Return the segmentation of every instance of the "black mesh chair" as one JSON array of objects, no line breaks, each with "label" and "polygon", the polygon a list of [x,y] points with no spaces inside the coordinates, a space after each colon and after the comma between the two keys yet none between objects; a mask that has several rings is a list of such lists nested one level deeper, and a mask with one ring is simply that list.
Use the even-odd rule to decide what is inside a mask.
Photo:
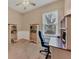
[{"label": "black mesh chair", "polygon": [[48,45],[44,45],[48,42],[44,42],[44,39],[42,35],[41,31],[39,31],[39,37],[41,42],[41,46],[46,48],[44,50],[40,50],[40,54],[42,52],[46,52],[47,54],[46,53],[46,58],[44,59],[48,59],[50,52],[49,46]]}]

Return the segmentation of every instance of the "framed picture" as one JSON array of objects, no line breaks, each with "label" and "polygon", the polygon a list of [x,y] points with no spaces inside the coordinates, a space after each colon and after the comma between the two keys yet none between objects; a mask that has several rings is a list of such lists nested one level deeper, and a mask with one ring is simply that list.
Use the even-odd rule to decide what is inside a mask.
[{"label": "framed picture", "polygon": [[43,30],[44,34],[50,36],[54,36],[58,34],[58,11],[56,10],[57,11],[48,12],[43,14]]}]

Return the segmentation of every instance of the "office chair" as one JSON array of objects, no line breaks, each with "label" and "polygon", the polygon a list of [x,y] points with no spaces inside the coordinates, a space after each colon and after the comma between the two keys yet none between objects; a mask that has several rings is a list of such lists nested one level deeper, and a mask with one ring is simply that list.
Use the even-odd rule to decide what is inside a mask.
[{"label": "office chair", "polygon": [[48,59],[50,52],[49,46],[44,44],[48,44],[45,42],[44,43],[44,39],[42,35],[41,31],[39,31],[39,37],[41,42],[41,46],[47,48],[43,50],[40,50],[40,54],[42,52],[46,52],[47,53],[45,59]]}]

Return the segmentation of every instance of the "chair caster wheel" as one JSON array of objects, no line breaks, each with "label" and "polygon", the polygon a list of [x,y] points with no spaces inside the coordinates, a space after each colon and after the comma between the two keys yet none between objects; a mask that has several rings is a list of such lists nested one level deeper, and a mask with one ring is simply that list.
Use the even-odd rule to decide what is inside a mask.
[{"label": "chair caster wheel", "polygon": [[40,52],[41,54],[41,51]]}]

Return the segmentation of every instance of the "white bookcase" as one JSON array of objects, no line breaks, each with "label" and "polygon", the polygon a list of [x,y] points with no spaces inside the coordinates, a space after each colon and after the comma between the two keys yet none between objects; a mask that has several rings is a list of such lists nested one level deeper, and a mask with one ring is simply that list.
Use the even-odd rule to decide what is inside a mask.
[{"label": "white bookcase", "polygon": [[[71,15],[69,15],[71,14],[67,15],[63,18],[65,19],[62,19],[60,23],[61,23],[60,32],[61,30],[61,39],[63,43],[65,49],[71,49]],[[65,33],[65,34],[64,35],[64,33]]]}]

